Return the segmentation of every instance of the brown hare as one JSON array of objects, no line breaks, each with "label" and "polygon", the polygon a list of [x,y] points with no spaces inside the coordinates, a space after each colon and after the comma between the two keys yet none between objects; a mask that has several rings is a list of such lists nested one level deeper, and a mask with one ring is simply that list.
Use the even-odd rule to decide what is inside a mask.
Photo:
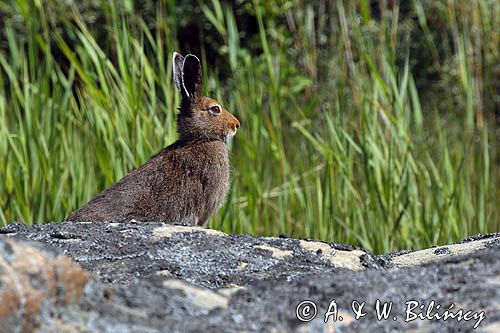
[{"label": "brown hare", "polygon": [[200,60],[194,55],[190,54],[184,57],[174,51],[173,62],[173,76],[176,86],[182,97],[177,123],[179,138],[176,142],[165,148],[139,168],[132,172],[98,195],[85,205],[69,215],[66,221],[107,221],[116,222],[132,220],[164,222],[174,224],[203,225],[221,205],[228,191],[229,185],[230,168],[227,142],[235,134],[240,125],[239,121],[214,99],[202,96],[202,73]]}]

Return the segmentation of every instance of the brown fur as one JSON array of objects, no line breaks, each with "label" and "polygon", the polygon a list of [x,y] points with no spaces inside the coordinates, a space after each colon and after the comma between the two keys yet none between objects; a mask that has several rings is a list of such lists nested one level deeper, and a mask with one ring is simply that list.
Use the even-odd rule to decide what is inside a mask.
[{"label": "brown fur", "polygon": [[140,221],[154,221],[195,225],[203,225],[222,203],[228,191],[230,170],[227,141],[236,131],[240,124],[238,120],[213,99],[201,96],[201,66],[198,58],[192,55],[183,57],[174,52],[174,80],[182,96],[182,100],[178,120],[179,140],[165,148],[143,165],[94,198],[88,203],[68,216],[67,221],[112,221],[117,222],[134,219]]}]

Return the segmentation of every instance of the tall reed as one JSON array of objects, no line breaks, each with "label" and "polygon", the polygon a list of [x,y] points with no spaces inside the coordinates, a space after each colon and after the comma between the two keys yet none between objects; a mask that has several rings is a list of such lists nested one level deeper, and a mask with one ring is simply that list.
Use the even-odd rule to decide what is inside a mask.
[{"label": "tall reed", "polygon": [[[495,1],[473,2],[451,1],[438,8],[419,0],[413,0],[410,7],[417,20],[408,20],[396,2],[381,2],[375,10],[368,1],[268,2],[254,0],[243,7],[256,21],[258,32],[250,43],[242,38],[233,6],[218,0],[199,3],[201,16],[214,27],[220,43],[218,67],[205,68],[206,94],[215,96],[243,121],[232,147],[233,178],[228,200],[209,225],[227,232],[302,237],[357,244],[376,252],[408,248],[414,249],[457,240],[471,234],[499,231],[499,174],[498,130],[492,122],[498,69],[500,5]],[[179,12],[184,9],[173,1],[147,2],[156,14],[153,27],[130,8],[135,2],[98,1],[105,21],[99,27],[89,23],[77,7],[71,7],[71,15],[56,24],[57,1],[41,3],[25,0],[7,2],[26,26],[22,33],[11,19],[4,24],[4,51],[0,53],[0,178],[0,221],[5,224],[18,219],[32,224],[58,220],[149,158],[152,154],[175,140],[175,114],[179,100],[171,81],[171,53],[179,48],[177,33],[181,26]],[[434,95],[424,91],[412,42],[417,31],[438,78]],[[443,14],[448,34],[444,37],[436,35],[435,14]],[[442,50],[436,38],[446,38],[450,43]],[[206,51],[202,46],[201,56],[206,63]]]}]

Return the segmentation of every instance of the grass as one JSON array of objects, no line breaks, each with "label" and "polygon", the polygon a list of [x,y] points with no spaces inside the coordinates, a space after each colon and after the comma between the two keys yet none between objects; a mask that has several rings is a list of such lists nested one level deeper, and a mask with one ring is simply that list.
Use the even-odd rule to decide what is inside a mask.
[{"label": "grass", "polygon": [[[319,1],[314,4],[296,1],[246,2],[243,8],[257,20],[258,32],[251,41],[242,39],[233,8],[218,0],[200,2],[200,16],[214,27],[219,41],[217,66],[204,69],[205,93],[220,100],[243,122],[232,148],[233,177],[228,202],[214,217],[209,226],[226,232],[301,237],[356,244],[375,252],[419,248],[455,241],[472,234],[499,231],[500,222],[498,129],[492,120],[495,107],[494,87],[498,82],[500,4],[496,1],[473,2],[463,1],[441,2],[437,9],[422,1],[412,0],[410,8],[417,22],[411,31],[397,4],[389,6],[382,1],[377,12],[365,1]],[[179,99],[171,79],[171,53],[179,48],[177,32],[181,25],[175,1],[160,1],[155,8],[154,29],[130,9],[134,2],[127,0],[122,8],[115,1],[98,2],[106,20],[102,26],[89,24],[76,7],[56,25],[58,2],[7,1],[0,10],[13,10],[25,28],[21,33],[10,19],[3,24],[4,47],[0,54],[0,222],[6,224],[17,219],[31,224],[63,220],[68,213],[142,163],[176,138],[175,117]],[[427,93],[415,74],[420,60],[411,46],[416,31],[423,36],[425,56],[439,81]],[[435,17],[438,10],[445,13],[439,22],[445,25],[449,44],[441,44]],[[202,44],[201,61],[208,62]]]}]

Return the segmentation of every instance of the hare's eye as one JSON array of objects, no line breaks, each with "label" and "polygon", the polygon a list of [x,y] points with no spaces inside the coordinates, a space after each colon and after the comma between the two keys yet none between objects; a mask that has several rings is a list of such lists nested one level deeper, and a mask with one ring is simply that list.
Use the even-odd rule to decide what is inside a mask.
[{"label": "hare's eye", "polygon": [[221,110],[219,106],[216,105],[209,108],[210,113],[212,113],[214,115],[219,115],[221,112]]}]

